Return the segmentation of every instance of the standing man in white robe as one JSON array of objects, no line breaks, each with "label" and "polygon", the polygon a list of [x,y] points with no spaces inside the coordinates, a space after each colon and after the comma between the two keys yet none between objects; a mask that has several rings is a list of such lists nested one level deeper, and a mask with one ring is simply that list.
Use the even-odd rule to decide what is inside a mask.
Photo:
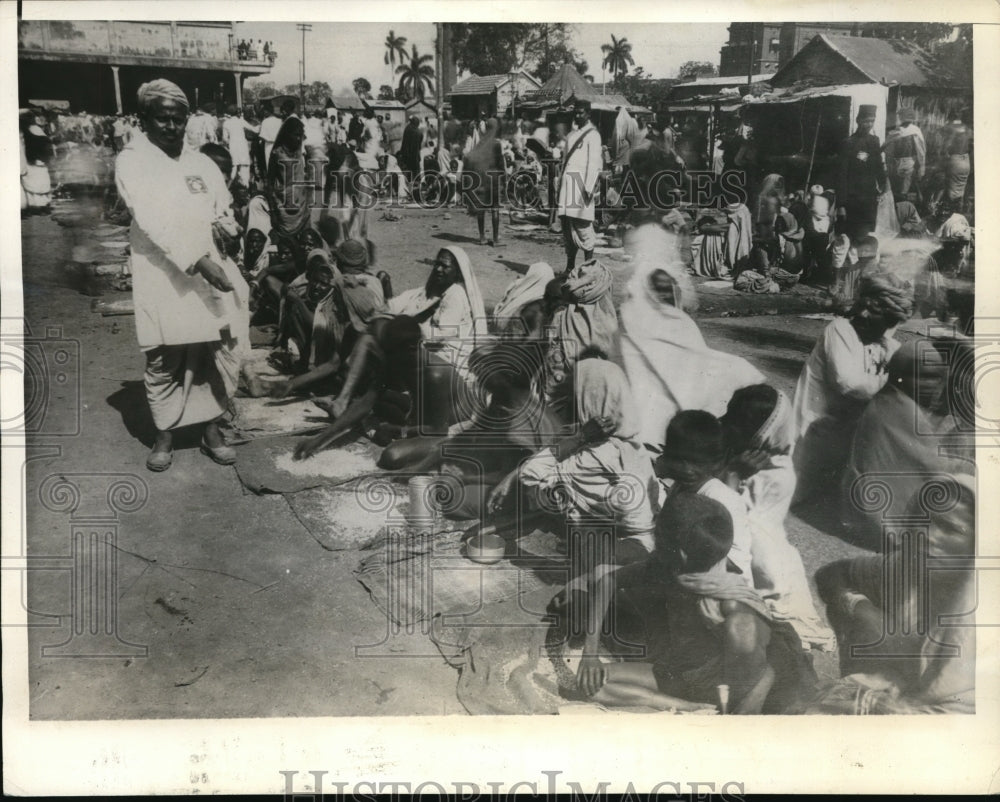
[{"label": "standing man in white robe", "polygon": [[132,215],[130,241],[137,340],[146,357],[145,388],[157,436],[146,464],[149,471],[165,471],[172,462],[173,430],[195,424],[205,424],[200,449],[218,464],[235,463],[235,450],[226,444],[217,422],[228,408],[237,386],[241,356],[248,347],[248,288],[235,264],[221,252],[213,235],[215,222],[224,219],[231,201],[223,174],[208,156],[184,147],[189,104],[181,88],[162,78],[140,86],[138,98],[142,128],[118,157],[115,166],[117,191]]},{"label": "standing man in white robe", "polygon": [[567,257],[566,274],[574,269],[578,250],[583,250],[585,262],[591,260],[596,244],[596,237],[594,229],[596,188],[603,165],[601,136],[590,120],[591,106],[589,101],[577,98],[574,102],[574,121],[577,127],[567,138],[558,195],[557,213],[561,220],[564,243]]},{"label": "standing man in white robe", "polygon": [[223,125],[223,142],[229,150],[233,162],[234,176],[243,187],[249,187],[251,158],[246,132],[256,134],[258,129],[245,120],[235,106],[231,105],[227,107]]}]

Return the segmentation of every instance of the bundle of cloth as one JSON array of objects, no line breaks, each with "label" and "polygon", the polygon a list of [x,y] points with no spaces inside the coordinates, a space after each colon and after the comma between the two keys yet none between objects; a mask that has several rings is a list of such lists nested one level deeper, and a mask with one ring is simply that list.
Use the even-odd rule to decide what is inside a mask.
[{"label": "bundle of cloth", "polygon": [[[682,264],[676,261],[663,261],[663,255],[673,253],[672,235],[655,224],[634,230],[626,245],[636,264],[636,270],[628,286],[628,298],[622,305],[621,357],[639,410],[641,442],[660,447],[664,441],[667,423],[678,411],[690,409],[706,410],[717,416],[725,413],[727,402],[736,389],[766,381],[761,373],[744,359],[708,348],[694,320],[686,312],[696,306],[693,290]],[[665,301],[663,293],[654,286],[655,275],[664,273],[671,279],[674,289],[672,302]]]}]

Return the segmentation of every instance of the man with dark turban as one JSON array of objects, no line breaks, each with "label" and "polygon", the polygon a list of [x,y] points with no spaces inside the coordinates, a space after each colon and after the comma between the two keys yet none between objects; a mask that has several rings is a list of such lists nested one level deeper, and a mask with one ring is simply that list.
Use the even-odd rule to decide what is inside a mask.
[{"label": "man with dark turban", "polygon": [[896,327],[910,317],[913,307],[913,293],[910,285],[887,273],[878,273],[861,279],[857,301],[847,317],[838,317],[827,326],[805,364],[797,384],[793,405],[794,464],[798,475],[797,500],[804,500],[821,491],[831,492],[837,488],[854,431],[866,404],[887,383],[887,363],[900,344],[892,335]]},{"label": "man with dark turban", "polygon": [[236,455],[216,425],[235,393],[242,355],[249,347],[248,288],[235,263],[220,251],[213,234],[213,225],[227,214],[231,201],[223,174],[207,155],[183,148],[189,105],[183,90],[165,79],[144,83],[137,92],[142,127],[117,157],[115,171],[118,193],[132,215],[130,238],[136,330],[139,345],[146,357],[145,388],[157,435],[146,465],[152,471],[165,471],[172,462],[172,434],[176,428],[206,423],[201,443],[202,451],[220,464],[233,464]]}]

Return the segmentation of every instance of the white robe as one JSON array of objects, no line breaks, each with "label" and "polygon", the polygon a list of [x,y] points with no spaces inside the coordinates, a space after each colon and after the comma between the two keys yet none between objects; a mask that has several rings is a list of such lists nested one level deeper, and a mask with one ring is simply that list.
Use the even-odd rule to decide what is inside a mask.
[{"label": "white robe", "polygon": [[130,254],[137,337],[140,348],[145,351],[159,346],[219,341],[225,328],[236,338],[245,329],[246,305],[241,303],[246,284],[230,259],[220,262],[237,291],[226,293],[213,288],[201,275],[187,272],[204,256],[221,259],[212,237],[212,223],[228,214],[230,198],[223,174],[211,159],[197,151],[184,151],[176,160],[148,141],[144,133],[138,133],[116,159],[115,174],[118,193],[133,216],[130,232]]},{"label": "white robe", "polygon": [[[595,190],[600,173],[603,167],[602,144],[600,133],[589,123],[582,128],[569,134],[566,143],[567,157],[564,162],[559,188],[557,215],[571,217],[592,222],[595,218],[596,201]],[[575,142],[582,138],[580,146],[574,149]],[[590,197],[585,201],[583,195],[584,190]]]}]

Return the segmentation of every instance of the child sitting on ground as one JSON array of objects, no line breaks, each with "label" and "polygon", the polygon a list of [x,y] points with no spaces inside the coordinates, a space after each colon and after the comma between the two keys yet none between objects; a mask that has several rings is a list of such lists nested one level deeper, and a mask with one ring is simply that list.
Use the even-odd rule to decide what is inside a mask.
[{"label": "child sitting on ground", "polygon": [[[721,712],[744,714],[787,712],[813,689],[815,674],[802,653],[798,638],[787,624],[773,622],[765,604],[728,558],[733,544],[732,520],[722,504],[686,489],[673,492],[657,521],[655,550],[642,562],[633,563],[606,574],[591,585],[587,637],[577,676],[579,689],[593,701],[614,706],[641,705],[661,710],[682,711],[708,710],[717,704]],[[647,658],[641,662],[603,663],[598,657],[602,628],[612,596],[630,600],[644,620]]]},{"label": "child sitting on ground", "polygon": [[820,618],[814,605],[801,555],[789,541],[784,525],[795,489],[796,477],[790,455],[791,443],[789,431],[790,405],[786,395],[765,383],[739,389],[733,395],[721,422],[730,459],[727,469],[727,484],[740,495],[746,506],[751,539],[753,584],[766,601],[769,610],[776,619],[789,621],[805,645],[832,651],[835,639],[832,631]]},{"label": "child sitting on ground", "polygon": [[722,473],[727,461],[724,434],[720,421],[708,412],[700,410],[685,410],[676,414],[667,426],[664,450],[654,463],[655,472],[660,479],[673,480],[667,495],[667,504],[673,494],[684,491],[698,494],[719,502],[727,509],[732,519],[733,541],[730,558],[750,581],[751,575],[751,539],[745,503],[733,489],[716,477]]}]

